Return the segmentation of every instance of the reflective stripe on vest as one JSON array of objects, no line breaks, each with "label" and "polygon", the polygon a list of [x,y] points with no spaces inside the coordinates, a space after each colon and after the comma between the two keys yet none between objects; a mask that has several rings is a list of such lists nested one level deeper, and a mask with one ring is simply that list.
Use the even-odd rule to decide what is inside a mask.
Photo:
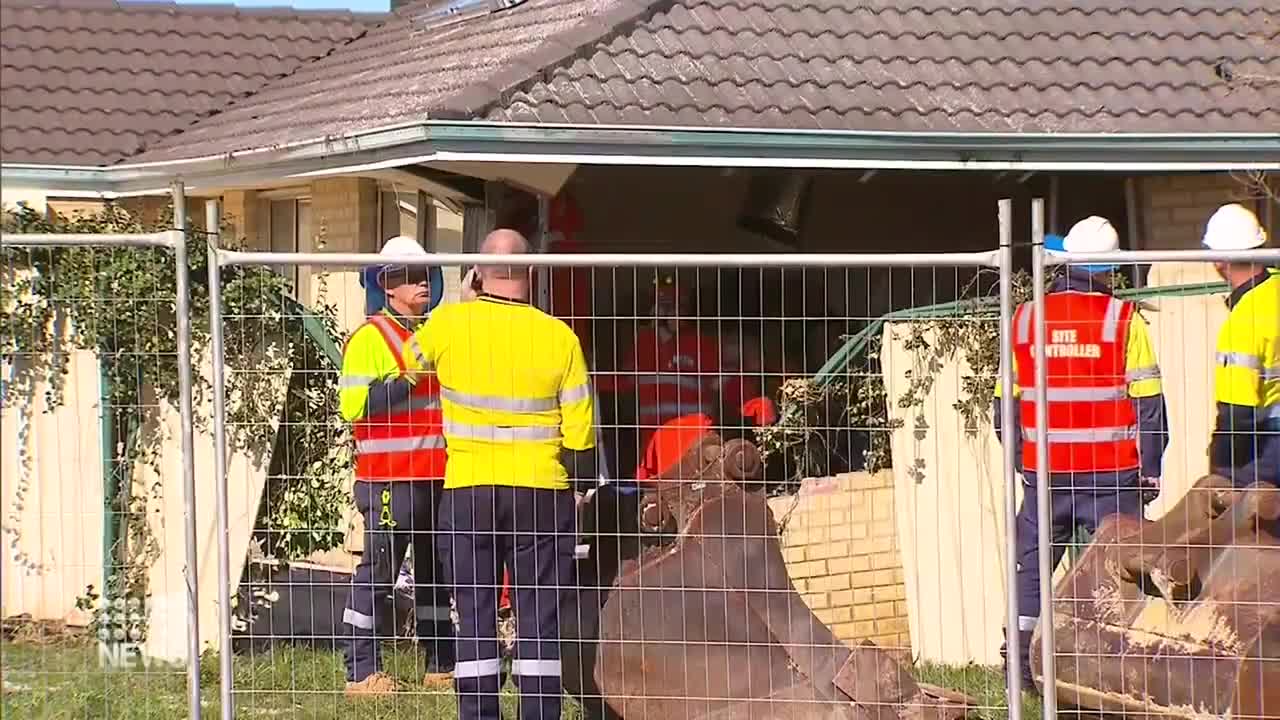
[{"label": "reflective stripe on vest", "polygon": [[[428,377],[419,381],[408,397],[397,401],[383,414],[365,417],[353,424],[356,454],[356,477],[361,480],[380,481],[442,479],[447,459],[445,438],[443,434],[439,385],[434,378]],[[378,313],[367,320],[378,329],[402,372],[405,368],[403,354],[406,343],[413,334],[385,313]]]},{"label": "reflective stripe on vest", "polygon": [[1128,382],[1159,377],[1158,367],[1138,368],[1125,372],[1126,342],[1133,305],[1105,294],[1068,291],[1049,294],[1045,299],[1046,331],[1045,355],[1047,388],[1042,391],[1035,383],[1034,310],[1029,302],[1019,307],[1015,314],[1014,343],[1021,407],[1024,470],[1036,471],[1036,404],[1046,402],[1049,425],[1047,431],[1049,472],[1107,472],[1138,468],[1136,409],[1128,393]]},{"label": "reflective stripe on vest", "polygon": [[[1218,365],[1226,367],[1237,367],[1259,373],[1261,383],[1280,381],[1280,366],[1265,366],[1262,358],[1248,353],[1240,352],[1220,352],[1216,353],[1215,358]],[[1258,418],[1266,420],[1280,419],[1280,403],[1263,404],[1257,408]],[[1265,397],[1265,389],[1263,395]]]},{"label": "reflective stripe on vest", "polygon": [[[590,398],[591,390],[589,382],[578,386],[563,389],[555,396],[528,398],[516,398],[458,391],[441,385],[440,396],[451,403],[463,406],[470,410],[500,412],[514,414],[539,414],[555,412],[558,420],[560,407]],[[562,437],[559,425],[525,424],[498,425],[494,424],[472,424],[444,419],[444,431],[449,437],[487,442],[559,441]]]},{"label": "reflective stripe on vest", "polygon": [[660,424],[668,419],[684,415],[705,412],[706,408],[702,398],[703,394],[710,392],[706,379],[695,374],[674,374],[669,372],[643,376],[636,378],[637,392],[640,402],[639,411],[640,420],[645,424]]}]

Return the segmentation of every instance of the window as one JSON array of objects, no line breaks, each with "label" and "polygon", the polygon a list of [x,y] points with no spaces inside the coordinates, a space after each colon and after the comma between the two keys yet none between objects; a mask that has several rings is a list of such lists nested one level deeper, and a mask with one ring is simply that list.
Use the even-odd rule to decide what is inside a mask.
[{"label": "window", "polygon": [[[309,198],[268,199],[268,250],[272,252],[287,253],[295,253],[310,249],[312,245],[311,232],[311,203]],[[297,266],[282,266],[275,269],[289,279],[296,292],[298,288],[299,278]]]}]

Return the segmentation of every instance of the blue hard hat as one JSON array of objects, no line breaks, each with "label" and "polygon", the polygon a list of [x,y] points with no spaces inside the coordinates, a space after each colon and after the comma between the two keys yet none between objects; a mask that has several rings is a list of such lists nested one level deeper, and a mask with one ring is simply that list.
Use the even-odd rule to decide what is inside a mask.
[{"label": "blue hard hat", "polygon": [[[364,268],[359,275],[360,285],[366,289],[365,315],[371,315],[378,312],[385,306],[386,294],[379,281],[379,275],[388,267],[385,265],[372,265]],[[427,266],[430,289],[430,299],[426,310],[428,313],[440,304],[443,298],[444,285],[442,270],[437,266]]]}]

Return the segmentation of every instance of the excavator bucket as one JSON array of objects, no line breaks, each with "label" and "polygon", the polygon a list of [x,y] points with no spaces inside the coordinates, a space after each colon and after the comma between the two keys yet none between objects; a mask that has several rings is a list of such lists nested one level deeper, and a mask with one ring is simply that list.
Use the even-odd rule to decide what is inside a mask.
[{"label": "excavator bucket", "polygon": [[[1053,623],[1057,699],[1061,705],[1132,718],[1254,720],[1280,718],[1280,538],[1275,534],[1280,511],[1280,492],[1266,482],[1235,490],[1227,479],[1212,475],[1203,478],[1161,520],[1153,522],[1118,515],[1105,519],[1084,553],[1055,590]],[[1032,672],[1043,691],[1042,626],[1032,635]]]},{"label": "excavator bucket", "polygon": [[965,716],[974,703],[969,697],[920,684],[888,654],[868,641],[853,648],[839,641],[805,604],[789,579],[779,543],[776,522],[763,495],[744,491],[736,483],[760,471],[759,453],[751,443],[709,435],[687,451],[676,467],[660,475],[644,504],[643,523],[666,529],[670,540],[624,563],[600,612],[593,679],[612,713],[626,720],[886,720],[904,718],[952,720]]}]

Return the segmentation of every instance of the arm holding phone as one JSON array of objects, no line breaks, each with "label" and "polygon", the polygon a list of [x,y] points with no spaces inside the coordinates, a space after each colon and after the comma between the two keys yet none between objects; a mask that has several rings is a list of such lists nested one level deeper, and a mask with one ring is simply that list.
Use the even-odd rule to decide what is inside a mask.
[{"label": "arm holding phone", "polygon": [[481,292],[483,285],[478,272],[478,268],[473,266],[463,277],[461,285],[460,300],[464,302],[470,301],[476,299]]}]

